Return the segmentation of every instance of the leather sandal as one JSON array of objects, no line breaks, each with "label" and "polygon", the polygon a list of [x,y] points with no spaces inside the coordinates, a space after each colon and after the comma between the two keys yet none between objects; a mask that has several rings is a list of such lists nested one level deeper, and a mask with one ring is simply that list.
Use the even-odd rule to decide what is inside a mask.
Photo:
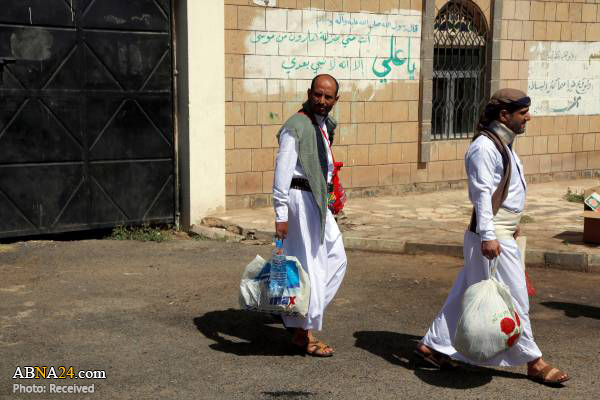
[{"label": "leather sandal", "polygon": [[317,357],[330,357],[334,355],[334,351],[330,346],[319,340],[315,339],[316,340],[309,341],[306,346],[306,354]]},{"label": "leather sandal", "polygon": [[[560,387],[562,384],[570,379],[570,376],[557,368],[548,365],[539,371],[534,373],[529,373],[528,371],[527,377],[531,380],[538,383],[549,386],[556,386]],[[552,375],[560,377],[553,379],[548,379],[549,374],[553,370],[557,371]]]},{"label": "leather sandal", "polygon": [[439,369],[450,369],[456,367],[457,365],[450,357],[442,353],[432,350],[430,354],[427,354],[417,349],[413,351],[413,356],[410,361],[410,367],[415,368],[422,366]]}]

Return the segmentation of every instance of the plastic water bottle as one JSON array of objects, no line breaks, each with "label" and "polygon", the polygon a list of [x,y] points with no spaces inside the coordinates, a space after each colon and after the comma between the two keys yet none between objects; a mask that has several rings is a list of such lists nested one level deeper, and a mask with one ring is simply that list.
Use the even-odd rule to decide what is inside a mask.
[{"label": "plastic water bottle", "polygon": [[286,255],[284,248],[282,239],[277,238],[275,242],[276,247],[273,251],[273,255],[271,261],[269,288],[269,292],[271,296],[281,296],[287,285]]}]

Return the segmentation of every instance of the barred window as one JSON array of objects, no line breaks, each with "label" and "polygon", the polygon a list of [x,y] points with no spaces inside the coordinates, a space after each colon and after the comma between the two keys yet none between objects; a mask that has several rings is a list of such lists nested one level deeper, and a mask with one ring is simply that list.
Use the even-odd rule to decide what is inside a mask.
[{"label": "barred window", "polygon": [[485,18],[478,6],[469,0],[450,0],[440,10],[434,21],[434,49],[432,123],[432,135],[434,140],[459,139],[471,137],[489,91],[488,72],[488,32],[489,32]]}]

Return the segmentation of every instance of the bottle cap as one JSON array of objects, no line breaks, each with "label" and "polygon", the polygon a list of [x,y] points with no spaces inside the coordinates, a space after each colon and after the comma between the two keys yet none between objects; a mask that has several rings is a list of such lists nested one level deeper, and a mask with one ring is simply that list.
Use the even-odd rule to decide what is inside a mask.
[{"label": "bottle cap", "polygon": [[278,248],[282,248],[283,244],[283,243],[282,239],[278,238],[277,238],[275,242],[276,247]]}]

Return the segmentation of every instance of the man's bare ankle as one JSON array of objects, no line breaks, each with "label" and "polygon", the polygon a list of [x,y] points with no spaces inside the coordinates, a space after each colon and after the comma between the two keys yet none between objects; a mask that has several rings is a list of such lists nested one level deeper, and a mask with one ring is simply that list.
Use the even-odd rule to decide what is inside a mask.
[{"label": "man's bare ankle", "polygon": [[433,353],[433,350],[426,345],[422,343],[419,343],[417,346],[417,350],[423,353],[428,355]]},{"label": "man's bare ankle", "polygon": [[537,359],[529,362],[527,364],[528,369],[531,370],[536,371],[540,371],[547,365],[544,360],[541,357]]}]

